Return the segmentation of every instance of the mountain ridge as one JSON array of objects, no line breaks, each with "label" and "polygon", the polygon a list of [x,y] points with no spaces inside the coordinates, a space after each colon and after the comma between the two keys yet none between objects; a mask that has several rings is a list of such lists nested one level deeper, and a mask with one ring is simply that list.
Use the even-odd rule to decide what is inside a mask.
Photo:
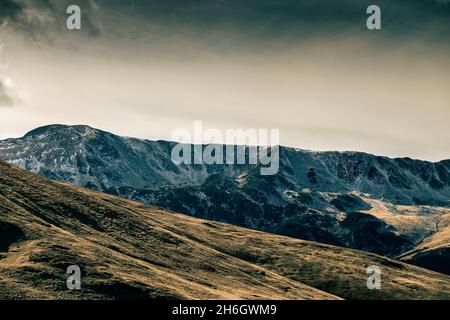
[{"label": "mountain ridge", "polygon": [[[406,158],[390,158],[355,152],[312,152],[280,147],[280,172],[273,176],[261,176],[256,165],[175,165],[169,157],[175,142],[145,140],[119,136],[87,126],[50,125],[33,130],[21,138],[0,141],[0,159],[46,177],[158,206],[193,216],[293,237],[368,251],[392,257],[396,257],[418,248],[422,251],[421,243],[439,230],[431,228],[435,217],[446,215],[450,206],[450,170],[446,167],[450,162],[446,160],[434,163]],[[437,269],[441,260],[432,250],[425,250],[428,256],[432,253],[431,268]],[[383,214],[371,209],[378,200],[383,202]],[[415,231],[410,231],[413,219]]]},{"label": "mountain ridge", "polygon": [[[358,174],[358,172],[350,172],[361,168],[351,168],[339,157],[346,157],[345,161],[357,166],[367,158],[375,159],[376,164],[392,165],[394,164],[401,168],[407,168],[412,167],[415,175],[423,174],[426,183],[429,189],[439,190],[444,189],[446,197],[450,196],[450,174],[447,169],[450,164],[450,159],[442,160],[438,162],[433,162],[413,159],[406,157],[396,158],[392,158],[384,156],[376,156],[365,152],[347,151],[314,151],[288,147],[281,147],[281,157],[284,156],[281,163],[285,160],[285,166],[288,166],[292,160],[290,157],[292,153],[298,156],[317,158],[319,162],[326,162],[326,167],[336,166],[333,169],[340,179],[352,178],[344,175],[354,173]],[[129,146],[119,146],[116,148],[125,147],[127,151],[135,152],[138,142],[150,144],[149,147],[154,147],[159,144],[165,147],[163,150],[143,150],[146,151],[161,151],[158,155],[170,167],[165,169],[175,170],[176,166],[170,166],[170,149],[177,143],[163,140],[151,140],[117,136],[109,132],[97,129],[84,125],[77,125],[71,126],[58,124],[56,125],[49,125],[40,127],[30,131],[20,138],[12,138],[0,141],[0,156],[7,161],[21,161],[20,156],[8,153],[8,145],[14,147],[15,144],[31,138],[38,139],[37,141],[31,141],[41,144],[52,141],[41,141],[45,138],[39,139],[39,135],[53,135],[55,145],[65,139],[74,139],[77,134],[80,140],[76,142],[86,144],[90,140],[85,137],[100,140],[99,146],[104,148],[106,143],[111,143],[112,147],[116,141],[100,141],[109,138],[114,139],[124,144],[129,143]],[[413,181],[403,181],[406,177],[390,175],[386,177],[382,176],[383,179],[388,178],[389,182],[396,186],[405,188],[404,192],[408,192],[408,182],[415,182]],[[208,176],[203,175],[182,181],[178,184],[204,182]],[[125,158],[123,154],[117,154],[117,150],[106,148],[102,154],[113,157],[118,156]],[[234,165],[232,169],[238,171],[234,176],[244,171],[255,166],[245,165]],[[372,171],[366,172],[369,177],[373,179],[380,178],[380,172],[378,172],[376,167],[371,167]],[[12,148],[12,152],[17,151],[23,153],[23,149],[28,146],[20,146],[16,148]],[[316,172],[312,171],[308,172],[309,176],[308,181],[314,180]],[[202,165],[202,168],[218,168],[220,165]],[[429,172],[420,173],[420,169],[428,169]],[[178,166],[176,167],[185,168],[190,167],[185,165]],[[142,182],[140,185],[131,187],[141,187],[145,186]],[[433,196],[439,196],[439,192],[435,192]],[[412,200],[410,199],[397,199],[401,201]],[[35,156],[40,150],[34,150]],[[152,163],[145,163],[149,167]],[[97,133],[100,137],[94,137]],[[70,150],[74,153],[78,150]],[[224,164],[223,167],[231,167]],[[290,172],[295,169],[289,168]],[[312,183],[308,185],[315,187]],[[67,145],[74,148],[74,145]],[[290,178],[297,178],[295,175]],[[178,175],[178,179],[183,178]],[[172,180],[169,184],[173,185]],[[22,167],[27,166],[24,163]],[[358,188],[358,185],[352,187]],[[424,199],[425,202],[430,199]],[[371,165],[371,163],[363,165]],[[214,169],[210,172],[214,173]]]},{"label": "mountain ridge", "polygon": [[[156,139],[140,138],[127,135],[123,135],[115,134],[107,130],[100,129],[90,125],[82,124],[71,124],[55,123],[53,124],[43,125],[29,131],[20,137],[7,138],[0,141],[19,139],[43,133],[48,129],[59,128],[63,129],[66,128],[85,128],[97,131],[108,133],[125,138],[135,139],[145,141],[158,142],[175,143],[179,142],[169,140],[161,139]],[[369,156],[373,156],[393,160],[399,160],[416,161],[425,162],[433,164],[445,164],[446,166],[450,166],[450,158],[447,158],[435,161],[422,159],[418,158],[413,158],[406,156],[399,156],[395,157],[381,154],[376,154],[363,151],[353,150],[331,151],[317,150],[307,149],[299,147],[290,146],[286,145],[278,145],[281,147],[295,151],[302,152],[315,153],[317,154],[326,153],[355,154],[361,154]]]}]

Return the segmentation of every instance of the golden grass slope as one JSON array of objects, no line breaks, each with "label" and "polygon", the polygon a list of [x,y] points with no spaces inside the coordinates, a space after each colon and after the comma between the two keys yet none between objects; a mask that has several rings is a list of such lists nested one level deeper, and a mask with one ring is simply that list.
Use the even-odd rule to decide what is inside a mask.
[{"label": "golden grass slope", "polygon": [[[158,298],[205,299],[450,299],[450,277],[373,254],[279,236],[194,218],[104,194],[48,180],[0,162],[0,299],[154,299]],[[81,291],[69,291],[66,287],[66,267],[74,264],[79,265],[83,273]],[[382,269],[382,290],[368,290],[366,286],[366,266],[377,265]]]},{"label": "golden grass slope", "polygon": [[360,196],[365,202],[370,204],[372,208],[368,210],[363,210],[360,212],[372,215],[384,221],[389,225],[393,226],[398,232],[414,242],[419,243],[429,236],[433,235],[434,233],[439,232],[438,225],[443,216],[450,214],[450,208],[434,206],[416,205],[412,206],[400,205],[395,205],[385,201],[369,198],[370,197]]}]

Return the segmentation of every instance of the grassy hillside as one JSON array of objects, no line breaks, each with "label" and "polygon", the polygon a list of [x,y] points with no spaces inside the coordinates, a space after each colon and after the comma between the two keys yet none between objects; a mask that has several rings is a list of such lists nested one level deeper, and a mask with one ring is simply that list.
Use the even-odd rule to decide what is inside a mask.
[{"label": "grassy hillside", "polygon": [[[450,277],[373,254],[279,236],[194,218],[104,194],[45,179],[4,163],[0,161],[0,299],[139,299],[172,298],[191,299],[409,299],[450,299]],[[69,291],[66,287],[66,267],[74,264],[79,265],[83,273],[81,291]],[[379,265],[382,270],[382,290],[368,290],[366,286],[366,268],[370,265]]]}]

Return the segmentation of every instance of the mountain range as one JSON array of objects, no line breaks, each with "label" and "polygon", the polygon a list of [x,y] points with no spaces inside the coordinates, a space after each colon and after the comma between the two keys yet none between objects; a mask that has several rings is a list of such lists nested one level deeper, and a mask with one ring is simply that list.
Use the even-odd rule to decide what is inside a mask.
[{"label": "mountain range", "polygon": [[450,159],[435,163],[407,158],[394,159],[357,152],[316,152],[284,147],[280,147],[280,169],[277,175],[261,176],[259,165],[175,165],[171,160],[171,151],[176,143],[164,141],[153,141],[119,136],[86,126],[51,125],[36,129],[19,138],[0,141],[0,159],[42,176],[98,191],[138,201],[192,216],[286,236],[370,252],[399,259],[450,275]]},{"label": "mountain range", "polygon": [[[190,217],[153,206],[47,179],[0,161],[0,267],[0,299],[276,299],[450,299],[450,278],[446,275],[370,253],[276,235],[216,222]],[[382,287],[378,290],[368,290],[366,267],[377,265],[382,271]],[[81,290],[67,290],[67,267],[77,265],[82,271]]]}]

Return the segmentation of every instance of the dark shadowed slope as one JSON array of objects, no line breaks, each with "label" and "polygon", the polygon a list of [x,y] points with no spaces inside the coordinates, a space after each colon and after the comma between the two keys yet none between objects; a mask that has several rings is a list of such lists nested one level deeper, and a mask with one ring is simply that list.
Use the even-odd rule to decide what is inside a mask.
[{"label": "dark shadowed slope", "polygon": [[413,264],[424,267],[447,274],[450,274],[450,213],[440,217],[436,224],[437,232],[424,239],[424,241],[413,250],[402,255],[402,260],[406,261]]},{"label": "dark shadowed slope", "polygon": [[[283,237],[219,223],[201,220],[112,196],[45,179],[0,161],[0,298],[12,299],[27,298],[65,299],[112,298],[116,299],[185,298],[201,298],[324,299],[347,298],[380,299],[450,299],[450,280],[448,276],[368,253]],[[75,264],[83,270],[82,290],[74,292],[66,290],[66,267]],[[373,291],[366,288],[366,268],[370,265],[379,265],[382,270],[382,289]]]}]

